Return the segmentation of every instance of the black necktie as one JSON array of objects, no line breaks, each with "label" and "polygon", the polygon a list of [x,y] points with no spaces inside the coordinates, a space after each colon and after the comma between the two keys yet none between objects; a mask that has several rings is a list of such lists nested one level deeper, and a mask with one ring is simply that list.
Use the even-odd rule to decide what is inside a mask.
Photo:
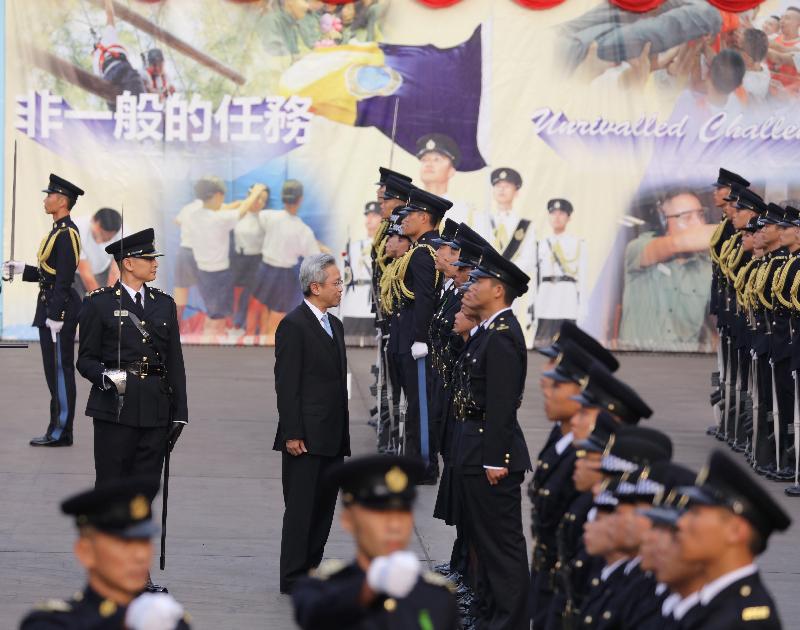
[{"label": "black necktie", "polygon": [[136,292],[135,296],[135,300],[137,308],[141,313],[142,310],[142,297],[140,292]]}]

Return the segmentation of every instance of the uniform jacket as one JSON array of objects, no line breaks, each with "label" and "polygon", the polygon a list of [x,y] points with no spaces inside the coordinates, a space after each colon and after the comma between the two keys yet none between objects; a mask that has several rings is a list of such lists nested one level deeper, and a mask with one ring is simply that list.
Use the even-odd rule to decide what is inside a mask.
[{"label": "uniform jacket", "polygon": [[440,576],[430,573],[422,575],[410,593],[404,599],[396,599],[381,595],[366,609],[359,605],[358,598],[366,577],[364,571],[355,563],[346,566],[336,565],[330,560],[320,566],[311,577],[299,580],[292,592],[296,621],[303,630],[362,630],[426,628],[438,630],[454,630],[460,627],[460,619],[455,598],[447,586],[447,581]]},{"label": "uniform jacket", "polygon": [[46,319],[61,321],[77,319],[80,308],[81,300],[77,293],[72,287],[80,255],[80,238],[78,228],[69,216],[53,224],[51,231],[42,240],[37,254],[38,266],[26,265],[22,277],[23,281],[41,283],[33,325],[43,328]]},{"label": "uniform jacket", "polygon": [[[118,630],[124,627],[124,623],[127,607],[118,605],[111,601],[103,598],[87,585],[85,590],[68,601],[57,599],[51,599],[39,606],[25,617],[21,623],[20,630]],[[175,625],[175,630],[186,630],[190,628],[187,615]]]},{"label": "uniform jacket", "polygon": [[[128,374],[124,404],[118,421],[124,425],[138,427],[167,426],[170,420],[188,421],[188,414],[185,372],[175,302],[170,296],[157,289],[145,285],[145,296],[141,312],[125,288],[118,281],[114,287],[103,287],[86,296],[80,315],[80,338],[77,369],[92,385],[85,414],[103,421],[117,421],[117,397],[113,389],[103,390],[102,371],[117,368],[118,333],[121,329],[120,357],[123,367],[134,362],[166,368],[166,376],[152,375],[142,377]],[[149,336],[144,338],[126,313],[134,313],[141,321],[142,326]]]},{"label": "uniform jacket", "polygon": [[522,401],[527,365],[527,354],[524,337],[518,321],[510,309],[501,313],[467,349],[461,364],[460,387],[457,415],[473,419],[464,423],[458,444],[454,450],[454,467],[462,469],[465,473],[484,474],[484,466],[506,467],[511,472],[531,471],[531,463],[526,443],[517,418],[517,411]]},{"label": "uniform jacket", "polygon": [[421,236],[415,245],[403,281],[407,288],[414,293],[414,299],[406,302],[396,315],[396,326],[392,333],[397,335],[396,351],[402,354],[410,351],[411,345],[415,342],[429,343],[429,327],[436,305],[439,286],[433,258],[425,245],[431,245],[431,239],[439,236],[438,231],[432,230]]},{"label": "uniform jacket", "polygon": [[679,627],[683,630],[780,630],[782,626],[773,599],[761,581],[760,574],[758,572],[736,581],[722,590],[707,605],[697,604],[681,621]]},{"label": "uniform jacket", "polygon": [[349,423],[346,376],[347,372],[343,325],[339,319],[329,313],[329,319],[334,338],[329,336],[304,300],[280,322],[276,332],[276,357],[274,370],[278,412],[278,424],[273,450],[283,451],[287,440],[302,439],[310,454],[331,457],[350,454]]}]

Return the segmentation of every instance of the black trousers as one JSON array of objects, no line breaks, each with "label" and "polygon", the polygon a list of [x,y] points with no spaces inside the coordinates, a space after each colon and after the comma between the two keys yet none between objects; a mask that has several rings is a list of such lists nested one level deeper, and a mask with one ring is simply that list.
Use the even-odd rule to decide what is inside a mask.
[{"label": "black trousers", "polygon": [[96,477],[96,485],[115,479],[134,476],[147,476],[160,478],[167,446],[168,427],[134,427],[94,418],[94,450]]},{"label": "black trousers", "polygon": [[523,472],[511,473],[494,486],[490,485],[485,474],[469,474],[460,476],[462,493],[463,523],[468,533],[469,542],[474,548],[477,559],[477,570],[479,574],[475,576],[479,597],[487,606],[480,606],[483,616],[476,625],[478,629],[505,630],[528,630],[530,623],[527,608],[527,601],[529,589],[529,573],[526,544],[522,528],[520,487],[524,476]]},{"label": "black trousers", "polygon": [[74,357],[77,320],[66,320],[56,342],[53,342],[50,329],[46,327],[38,327],[44,372],[50,395],[50,418],[46,434],[58,440],[63,435],[72,437],[76,400],[75,366]]},{"label": "black trousers", "polygon": [[[397,371],[401,386],[405,394],[407,402],[405,429],[406,440],[405,455],[421,457],[420,411],[417,362],[413,358],[410,352],[397,355],[398,359]],[[428,465],[438,463],[438,434],[433,424],[429,413],[428,433],[429,445],[429,458]],[[431,373],[430,360],[427,356],[425,360],[426,384],[425,399],[430,402]]]},{"label": "black trousers", "polygon": [[793,438],[790,434],[790,428],[793,422],[794,412],[794,382],[791,371],[791,361],[788,357],[775,363],[774,370],[775,385],[779,415],[779,434],[778,432],[780,455],[776,464],[779,468],[793,465],[793,459],[790,463],[787,458],[787,451],[793,444]]},{"label": "black trousers", "polygon": [[757,375],[758,383],[759,411],[753,422],[758,422],[758,430],[753,446],[756,464],[764,467],[774,460],[774,444],[770,438],[773,428],[770,420],[772,409],[772,372],[768,354],[758,356],[758,370]]},{"label": "black trousers", "polygon": [[321,562],[333,519],[338,492],[337,488],[326,488],[323,484],[323,478],[330,467],[344,459],[340,456],[333,457],[305,454],[296,457],[282,452],[282,483],[285,509],[283,519],[280,561],[280,589],[284,592],[290,591],[295,581]]}]

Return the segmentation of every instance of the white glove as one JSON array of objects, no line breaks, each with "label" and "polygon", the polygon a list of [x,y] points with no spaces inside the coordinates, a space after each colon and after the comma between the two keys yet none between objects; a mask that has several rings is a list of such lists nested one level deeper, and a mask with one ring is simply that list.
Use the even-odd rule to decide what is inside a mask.
[{"label": "white glove", "polygon": [[420,570],[420,563],[416,555],[409,551],[397,551],[389,555],[374,558],[367,573],[367,582],[371,589],[377,593],[385,594],[395,598],[403,598],[408,595],[418,581]]},{"label": "white glove", "polygon": [[420,342],[414,342],[411,347],[411,352],[412,356],[415,360],[426,357],[428,354],[428,347],[426,343]]},{"label": "white glove", "polygon": [[8,277],[14,274],[23,274],[25,267],[25,263],[21,261],[16,261],[10,260],[3,263],[3,276]]},{"label": "white glove", "polygon": [[57,336],[61,331],[64,325],[64,321],[58,321],[47,318],[45,324],[50,329],[52,341],[55,343],[57,340]]},{"label": "white glove", "polygon": [[171,595],[164,593],[144,593],[131,602],[126,611],[125,627],[130,630],[174,630],[184,615],[184,609]]}]

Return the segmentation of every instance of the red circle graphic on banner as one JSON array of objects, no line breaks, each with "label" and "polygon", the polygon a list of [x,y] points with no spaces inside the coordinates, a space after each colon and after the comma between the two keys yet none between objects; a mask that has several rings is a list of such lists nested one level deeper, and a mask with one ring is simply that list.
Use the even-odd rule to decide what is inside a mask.
[{"label": "red circle graphic on banner", "polygon": [[628,11],[642,13],[653,10],[662,4],[664,0],[610,0],[611,4]]},{"label": "red circle graphic on banner", "polygon": [[710,4],[721,10],[736,13],[748,10],[759,6],[763,0],[708,0]]},{"label": "red circle graphic on banner", "polygon": [[541,10],[552,8],[564,2],[564,0],[514,0],[520,5],[528,9]]},{"label": "red circle graphic on banner", "polygon": [[443,8],[451,6],[456,4],[462,0],[417,0],[421,3],[431,8]]}]

